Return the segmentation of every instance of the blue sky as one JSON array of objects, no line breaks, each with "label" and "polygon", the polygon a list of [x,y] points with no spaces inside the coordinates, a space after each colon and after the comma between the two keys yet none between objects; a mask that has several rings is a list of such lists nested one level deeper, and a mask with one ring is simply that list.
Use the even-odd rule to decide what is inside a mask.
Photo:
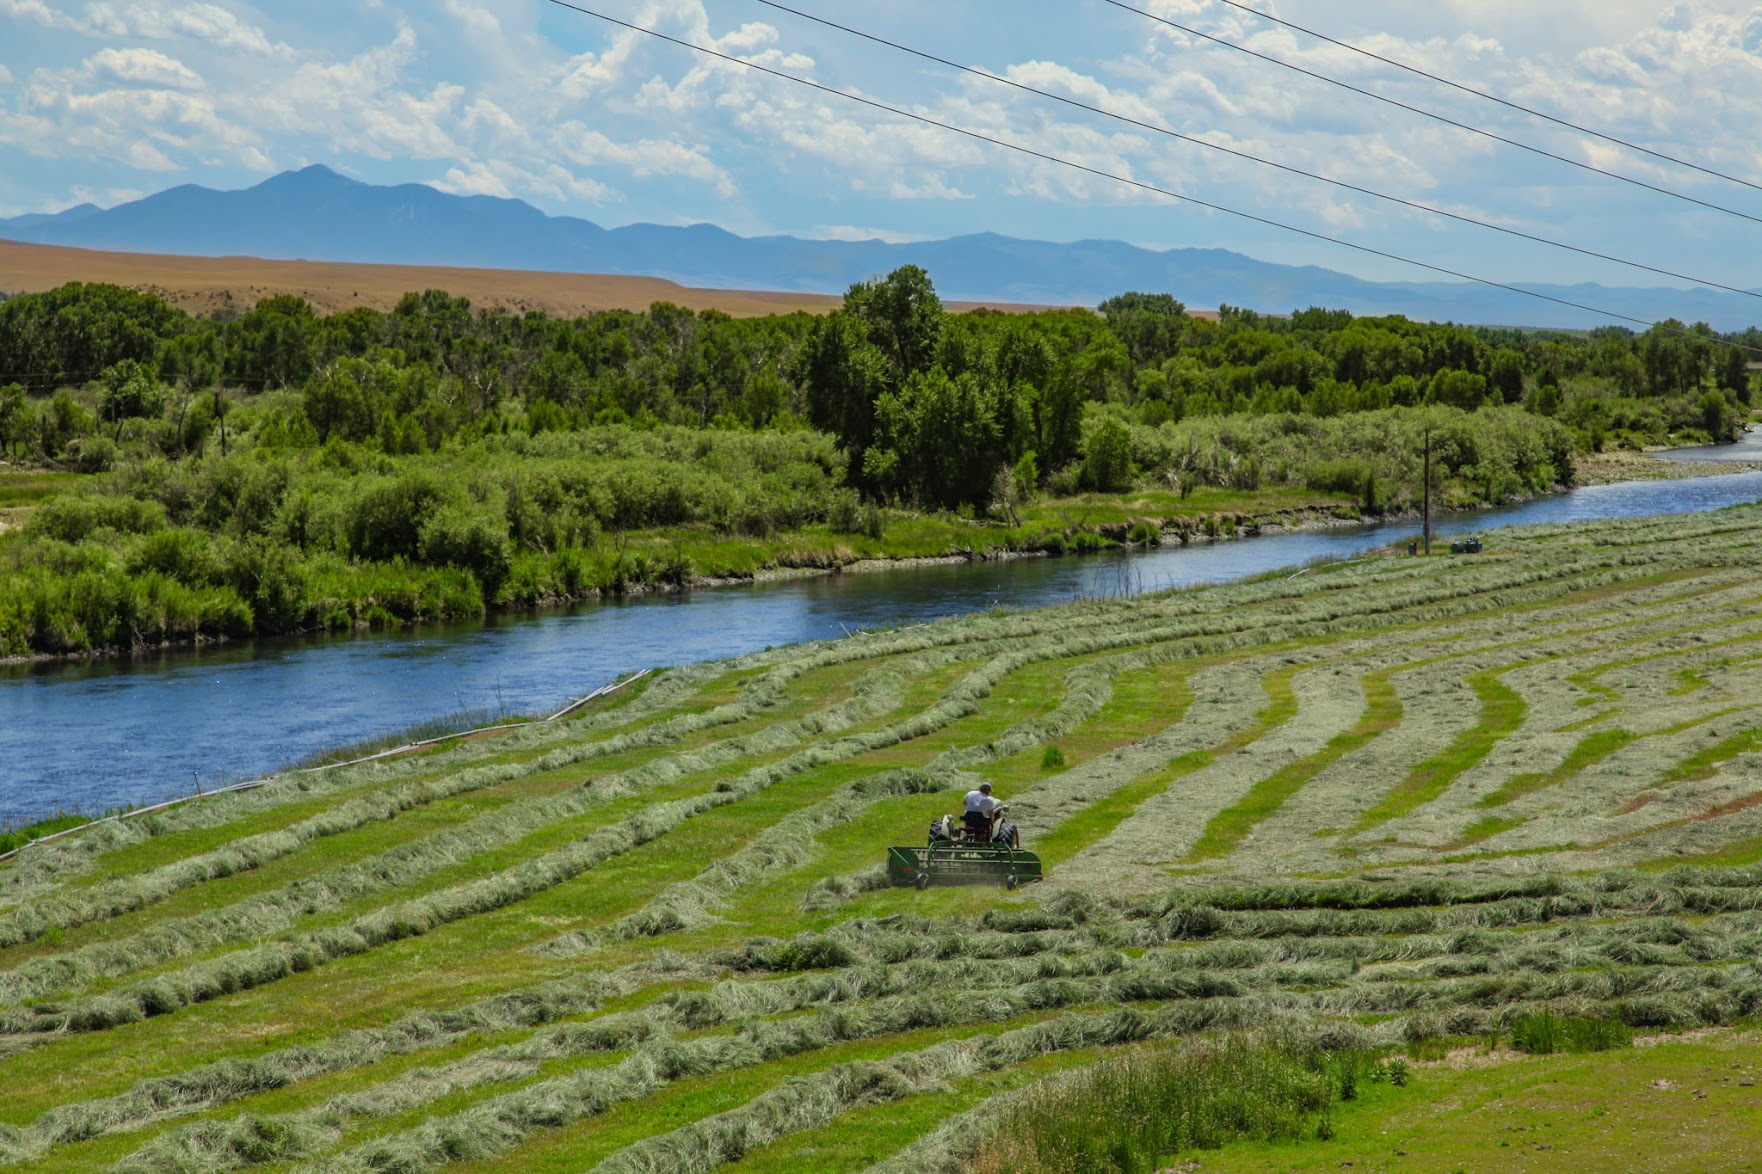
[{"label": "blue sky", "polygon": [[[1155,247],[1216,247],[1384,278],[1426,279],[1424,274],[972,142],[669,47],[538,0],[313,0],[293,5],[222,0],[0,0],[0,215],[118,202],[184,182],[242,188],[284,169],[320,162],[370,182],[426,182],[451,192],[508,196],[604,224],[713,222],[743,234],[912,239],[985,231],[1056,240],[1109,237]],[[898,0],[885,4],[800,0],[792,6],[1197,137],[1506,226],[1733,285],[1761,287],[1762,225],[1665,199],[1454,131],[1182,35],[1097,0]],[[1655,0],[1279,0],[1281,17],[1762,184],[1762,7],[1720,0],[1661,5]],[[1491,278],[1644,285],[1660,279],[1347,194],[896,54],[746,0],[586,0],[588,6],[747,59],[1244,211]],[[1762,191],[1694,175],[1398,74],[1210,0],[1139,0],[1168,18],[1476,125],[1762,217]]]}]

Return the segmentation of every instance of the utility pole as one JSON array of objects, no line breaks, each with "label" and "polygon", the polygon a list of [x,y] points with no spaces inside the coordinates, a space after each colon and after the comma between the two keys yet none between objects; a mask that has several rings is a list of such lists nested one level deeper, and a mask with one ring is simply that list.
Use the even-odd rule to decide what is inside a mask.
[{"label": "utility pole", "polygon": [[1430,496],[1430,472],[1430,431],[1428,427],[1424,433],[1424,483],[1422,492],[1424,540],[1424,552],[1429,556],[1431,541]]}]

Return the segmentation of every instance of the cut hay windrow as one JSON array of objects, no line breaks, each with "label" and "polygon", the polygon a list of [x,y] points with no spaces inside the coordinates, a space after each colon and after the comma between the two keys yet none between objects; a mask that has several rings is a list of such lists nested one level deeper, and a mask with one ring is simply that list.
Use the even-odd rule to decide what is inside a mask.
[{"label": "cut hay windrow", "polygon": [[[53,928],[68,928],[138,909],[193,885],[261,866],[324,837],[351,830],[439,800],[634,749],[668,745],[699,731],[743,720],[781,700],[777,681],[772,689],[752,689],[741,702],[657,723],[635,734],[565,748],[522,762],[464,771],[384,789],[406,770],[394,764],[371,764],[325,775],[295,774],[271,781],[256,791],[233,794],[198,807],[183,807],[126,824],[105,822],[105,837],[55,845],[55,853],[33,852],[29,867],[0,872],[0,878],[14,881],[7,894],[15,903],[0,912],[0,947],[28,940]],[[369,787],[376,791],[284,829],[236,839],[224,849],[180,860],[145,875],[114,879],[88,890],[60,893],[32,904],[23,878],[64,880],[105,852],[157,836],[210,827],[283,805]],[[430,756],[418,761],[415,768],[423,774],[437,774],[447,763]],[[481,754],[463,747],[456,753],[462,762]]]},{"label": "cut hay windrow", "polygon": [[[486,878],[445,889],[331,929],[315,931],[190,967],[112,995],[0,1013],[0,1034],[71,1030],[99,1030],[262,984],[517,901],[572,878],[614,856],[653,840],[697,814],[739,801],[794,775],[930,733],[978,710],[978,703],[1002,678],[1044,654],[1027,652],[997,657],[983,669],[971,671],[940,702],[907,719],[868,733],[838,739],[719,784],[714,792],[651,807],[585,839]],[[139,940],[90,946],[72,955],[53,956],[0,975],[0,998],[16,1001],[94,977],[108,964],[116,974],[140,968]],[[263,924],[224,909],[159,934],[152,944],[161,960],[213,944],[212,933],[222,941],[271,931]],[[560,806],[588,802],[577,792],[482,817],[500,842],[565,817]],[[389,887],[383,863],[370,861],[356,870],[363,893]],[[254,905],[272,919],[294,904],[284,896],[260,898]],[[414,866],[426,874],[444,866],[425,855]],[[847,703],[853,721],[866,702],[859,697]],[[835,723],[824,715],[809,719],[820,729]],[[335,898],[332,908],[360,895],[356,892]],[[653,765],[634,773],[657,774]]]},{"label": "cut hay windrow", "polygon": [[[36,998],[104,977],[115,977],[244,938],[280,932],[300,918],[335,910],[369,895],[405,886],[484,852],[516,842],[537,831],[587,812],[597,804],[737,760],[751,750],[751,740],[738,740],[674,761],[663,760],[557,795],[524,800],[479,817],[466,827],[441,832],[239,903],[181,919],[160,922],[129,937],[103,941],[69,953],[48,956],[0,973],[0,1004]],[[799,742],[804,735],[837,732],[898,703],[890,676],[873,679],[850,700],[756,738],[767,751]],[[466,773],[460,790],[487,784]]]},{"label": "cut hay windrow", "polygon": [[[835,1031],[840,1038],[973,1021],[958,1008],[985,1007],[980,1021],[1051,1008],[1122,1000],[1237,999],[1283,986],[1305,988],[1310,1005],[1341,1013],[1343,1008],[1405,1012],[1481,999],[1488,984],[1424,984],[1427,978],[1513,972],[1501,992],[1523,1002],[1596,1003],[1618,994],[1627,1001],[1702,989],[1739,1007],[1755,1004],[1754,986],[1702,973],[1693,987],[1665,966],[1748,960],[1756,944],[1756,919],[1717,938],[1661,919],[1634,925],[1632,935],[1601,925],[1585,931],[1608,952],[1565,950],[1564,963],[1576,968],[1625,966],[1618,985],[1575,978],[1543,978],[1521,956],[1498,966],[1505,944],[1535,950],[1534,935],[1488,935],[1435,939],[1427,945],[1439,953],[1431,972],[1362,972],[1361,982],[1391,984],[1352,996],[1319,994],[1320,987],[1347,988],[1363,959],[1413,953],[1413,940],[1360,939],[1323,952],[1335,965],[1279,965],[1291,951],[1236,943],[1152,952],[1137,960],[1105,951],[980,963],[957,956],[940,963],[861,967],[770,982],[720,983],[710,991],[669,994],[646,1016],[628,1014],[541,1031],[526,1043],[490,1049],[439,1072],[416,1072],[362,1094],[349,1094],[291,1118],[249,1122],[246,1135],[202,1125],[148,1147],[153,1154],[188,1153],[193,1138],[227,1138],[224,1149],[237,1152],[244,1136],[333,1137],[344,1120],[400,1113],[470,1082],[485,1084],[517,1079],[531,1071],[520,1064],[640,1042],[675,1022],[687,1028],[705,1028],[809,1009],[867,1002],[867,1006],[837,1015]],[[791,962],[836,965],[844,959],[808,942],[793,947]],[[1249,972],[1231,980],[1205,973],[1201,968],[1220,964]],[[1686,1022],[1708,1013],[1702,1006],[1671,1013]],[[1304,958],[1319,956],[1310,942],[1291,943]],[[1654,939],[1642,958],[1633,939]],[[950,992],[950,998],[925,1000],[926,991]]]},{"label": "cut hay windrow", "polygon": [[246,1060],[230,1059],[182,1073],[143,1080],[120,1095],[68,1104],[42,1115],[24,1129],[0,1130],[0,1162],[17,1163],[38,1157],[54,1146],[84,1140],[179,1115],[197,1112],[269,1090],[285,1088],[311,1078],[377,1063],[383,1059],[444,1046],[469,1037],[534,1026],[590,1011],[608,996],[625,993],[632,985],[592,975],[492,997],[457,1010],[419,1013],[379,1028],[352,1031],[316,1044],[296,1047]]},{"label": "cut hay windrow", "polygon": [[[268,786],[28,853],[0,870],[0,1074],[12,1095],[0,1125],[0,1161],[13,1167],[211,1173],[274,1164],[321,1170],[436,1170],[470,1159],[491,1167],[706,1171],[783,1139],[844,1154],[853,1128],[891,1170],[958,1166],[962,1119],[918,1094],[958,1082],[960,1101],[1136,1040],[1265,1025],[1325,1033],[1354,1045],[1505,1032],[1534,1013],[1620,1021],[1612,1030],[1728,1024],[1762,1013],[1762,740],[1754,737],[1762,506],[1720,515],[1505,532],[1475,559],[1370,559],[1301,575],[1018,614],[991,613],[673,670],[616,712]],[[993,781],[1050,871],[1048,884],[1023,890],[884,890],[883,848],[922,840],[924,816],[981,778]],[[852,1117],[853,1110],[916,1096],[922,1108]],[[1423,793],[1394,792],[1429,763]],[[1178,864],[1211,823],[1202,859]]]},{"label": "cut hay windrow", "polygon": [[[402,781],[408,776],[443,775],[451,767],[481,759],[483,747],[467,742],[447,750],[400,761],[384,761],[320,773],[293,773],[271,778],[260,788],[217,796],[202,804],[181,806],[134,821],[102,820],[79,837],[43,845],[0,869],[0,914],[10,913],[10,907],[86,873],[113,850],[137,845],[157,836],[224,826],[246,817],[272,812],[282,806]],[[496,740],[497,750],[538,746],[551,741],[575,741],[590,733],[643,719],[659,708],[682,701],[705,682],[722,674],[715,666],[697,666],[667,673],[631,703],[610,713],[581,715],[558,727],[529,727]],[[712,717],[711,725],[730,719],[725,709]]]}]

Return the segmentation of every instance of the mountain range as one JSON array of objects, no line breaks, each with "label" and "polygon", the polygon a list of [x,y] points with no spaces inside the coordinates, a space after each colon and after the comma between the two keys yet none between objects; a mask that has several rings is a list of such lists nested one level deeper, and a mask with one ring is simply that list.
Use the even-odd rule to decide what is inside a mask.
[{"label": "mountain range", "polygon": [[[33,214],[0,220],[0,239],[115,251],[513,269],[661,277],[690,286],[838,294],[856,282],[907,264],[923,265],[947,300],[1091,305],[1124,291],[1169,292],[1192,308],[1232,304],[1275,314],[1314,305],[1366,314],[1400,313],[1419,319],[1495,324],[1584,328],[1611,322],[1597,313],[1467,282],[1374,282],[1317,266],[1281,266],[1222,249],[1148,249],[1116,241],[1045,242],[985,233],[924,242],[810,240],[789,236],[742,237],[714,226],[637,224],[608,229],[582,218],[551,216],[517,199],[451,195],[421,184],[378,186],[350,179],[322,166],[310,166],[234,192],[186,184],[106,210],[87,203],[53,215]],[[1748,296],[1711,290],[1524,284],[1526,290],[1647,321],[1673,317],[1733,331],[1762,322],[1762,309]]]}]

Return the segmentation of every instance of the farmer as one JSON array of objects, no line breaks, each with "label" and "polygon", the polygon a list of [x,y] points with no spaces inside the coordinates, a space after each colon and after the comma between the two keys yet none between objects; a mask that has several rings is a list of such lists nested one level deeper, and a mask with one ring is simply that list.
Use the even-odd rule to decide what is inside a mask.
[{"label": "farmer", "polygon": [[987,842],[991,839],[991,832],[994,814],[1001,802],[991,796],[992,784],[984,781],[976,790],[968,792],[965,798],[965,809],[963,821],[968,830],[969,838]]}]

